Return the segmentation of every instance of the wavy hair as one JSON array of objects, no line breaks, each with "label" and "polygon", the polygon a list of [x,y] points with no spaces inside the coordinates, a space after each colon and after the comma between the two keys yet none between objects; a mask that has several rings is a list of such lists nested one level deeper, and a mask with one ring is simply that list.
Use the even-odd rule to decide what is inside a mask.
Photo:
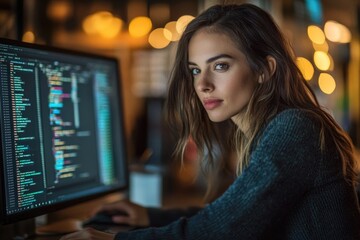
[{"label": "wavy hair", "polygon": [[[321,125],[320,137],[321,149],[325,148],[325,140],[333,141],[343,162],[343,173],[347,180],[354,184],[357,176],[354,169],[355,161],[353,155],[353,146],[349,137],[335,121],[319,104],[313,91],[304,79],[295,62],[293,51],[270,14],[258,7],[251,4],[243,4],[239,5],[232,4],[228,5],[215,5],[206,10],[188,24],[178,44],[174,67],[172,71],[166,106],[167,114],[167,120],[174,126],[179,139],[175,152],[176,157],[183,159],[185,149],[188,139],[192,137],[197,146],[201,158],[206,160],[205,171],[219,167],[215,160],[219,157],[225,162],[229,158],[225,155],[230,151],[235,151],[237,155],[237,174],[239,175],[248,164],[250,156],[250,150],[258,133],[265,124],[279,112],[287,108],[296,108],[305,110]],[[260,76],[264,76],[264,82],[256,86],[245,113],[245,119],[251,119],[249,132],[245,134],[228,120],[225,138],[223,130],[220,135],[218,124],[210,121],[201,103],[196,94],[193,84],[193,80],[188,67],[188,49],[189,43],[194,33],[204,28],[209,31],[225,34],[234,42],[240,51],[244,53],[252,71]],[[268,55],[276,59],[276,67],[275,72],[271,74],[268,63]],[[220,148],[220,156],[212,150]],[[207,192],[211,192],[211,183]],[[220,167],[228,164],[220,163]]]}]

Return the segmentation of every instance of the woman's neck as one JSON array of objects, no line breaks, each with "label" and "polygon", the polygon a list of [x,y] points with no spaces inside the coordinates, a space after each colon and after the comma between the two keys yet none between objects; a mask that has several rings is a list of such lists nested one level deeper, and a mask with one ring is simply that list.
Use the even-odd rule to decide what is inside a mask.
[{"label": "woman's neck", "polygon": [[239,113],[231,118],[231,119],[239,129],[241,131],[248,137],[250,127],[250,123],[247,118],[246,118],[244,113]]}]

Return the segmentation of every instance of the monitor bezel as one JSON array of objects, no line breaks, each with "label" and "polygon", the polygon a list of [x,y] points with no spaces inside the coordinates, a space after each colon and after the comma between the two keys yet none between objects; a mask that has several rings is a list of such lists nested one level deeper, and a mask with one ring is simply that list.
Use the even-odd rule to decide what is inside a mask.
[{"label": "monitor bezel", "polygon": [[[0,38],[0,44],[4,44],[21,47],[45,51],[52,53],[58,53],[78,56],[92,58],[99,60],[104,60],[113,62],[117,66],[116,71],[116,78],[119,80],[115,83],[117,86],[117,100],[120,107],[119,110],[119,116],[117,116],[120,121],[118,127],[121,132],[119,135],[123,144],[124,148],[123,154],[124,162],[122,163],[125,169],[124,174],[124,185],[112,188],[105,191],[74,199],[59,202],[52,205],[46,205],[36,208],[23,211],[9,215],[6,214],[5,186],[4,175],[0,177],[0,225],[12,224],[24,220],[55,212],[60,210],[93,200],[118,192],[126,192],[129,188],[129,181],[127,143],[125,133],[125,127],[124,123],[125,119],[124,112],[124,105],[122,83],[121,69],[120,66],[121,62],[118,58],[106,55],[102,55],[97,53],[71,49],[61,47],[45,45],[34,43],[23,42],[11,39]],[[3,154],[2,145],[2,141],[0,141],[0,173],[4,173]],[[1,128],[0,133],[1,135]]]}]

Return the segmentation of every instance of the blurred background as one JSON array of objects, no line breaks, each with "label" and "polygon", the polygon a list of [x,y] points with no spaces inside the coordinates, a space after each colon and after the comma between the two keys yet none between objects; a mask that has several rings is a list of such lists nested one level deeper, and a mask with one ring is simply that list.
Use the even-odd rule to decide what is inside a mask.
[{"label": "blurred background", "polygon": [[0,0],[0,37],[15,39],[23,41],[114,56],[120,60],[125,114],[125,124],[130,166],[155,166],[164,176],[163,184],[165,193],[172,193],[173,189],[202,194],[204,190],[203,180],[197,176],[199,171],[196,156],[196,149],[189,143],[183,168],[179,168],[179,161],[170,157],[175,143],[162,119],[163,109],[171,66],[179,37],[187,23],[205,8],[218,3],[252,3],[270,12],[292,44],[297,57],[297,62],[305,77],[316,93],[321,104],[328,108],[338,122],[350,135],[356,147],[360,149],[360,48],[359,43],[360,21],[360,0],[247,0],[227,1],[205,0],[60,0]]}]

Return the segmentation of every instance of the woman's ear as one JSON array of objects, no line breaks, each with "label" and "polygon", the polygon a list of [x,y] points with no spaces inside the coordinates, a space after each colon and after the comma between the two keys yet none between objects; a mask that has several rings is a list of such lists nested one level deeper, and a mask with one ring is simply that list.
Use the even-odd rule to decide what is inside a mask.
[{"label": "woman's ear", "polygon": [[274,59],[271,55],[267,56],[267,60],[269,72],[269,76],[265,76],[265,73],[260,74],[259,76],[258,83],[260,83],[260,84],[269,79],[270,79],[270,78],[274,73],[276,69],[276,65],[277,65],[275,58]]},{"label": "woman's ear", "polygon": [[273,57],[269,55],[268,57],[267,55],[267,60],[269,69],[270,71],[270,76],[268,77],[271,77],[274,73],[276,69],[277,63],[274,57]]}]

